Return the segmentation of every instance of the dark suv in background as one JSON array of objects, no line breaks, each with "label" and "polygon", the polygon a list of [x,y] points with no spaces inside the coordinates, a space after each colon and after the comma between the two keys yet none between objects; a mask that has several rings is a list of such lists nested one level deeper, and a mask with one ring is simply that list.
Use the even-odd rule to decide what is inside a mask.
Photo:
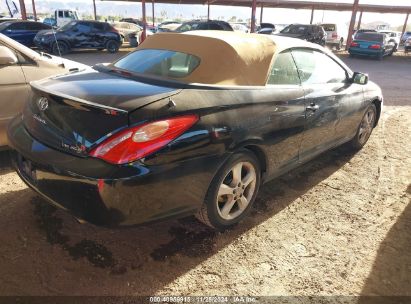
[{"label": "dark suv in background", "polygon": [[194,20],[186,22],[185,22],[174,31],[179,32],[184,32],[196,30],[216,30],[229,31],[233,31],[233,29],[230,25],[230,24],[224,21],[216,20]]},{"label": "dark suv in background", "polygon": [[54,54],[61,55],[68,53],[73,49],[91,49],[89,48],[100,50],[107,49],[108,52],[113,53],[117,52],[122,42],[121,36],[116,29],[106,22],[90,21],[72,21],[55,31],[51,30],[39,32],[34,39],[34,43],[38,48],[50,51]]},{"label": "dark suv in background", "polygon": [[276,35],[284,36],[301,39],[324,46],[326,42],[327,35],[325,31],[322,26],[317,25],[305,24],[291,24],[286,27]]}]

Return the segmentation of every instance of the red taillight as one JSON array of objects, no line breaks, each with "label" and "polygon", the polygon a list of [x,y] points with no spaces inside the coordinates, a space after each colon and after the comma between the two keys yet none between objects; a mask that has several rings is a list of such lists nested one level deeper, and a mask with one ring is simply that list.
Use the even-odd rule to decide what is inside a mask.
[{"label": "red taillight", "polygon": [[358,47],[359,45],[360,44],[356,42],[352,42],[350,45],[350,47]]},{"label": "red taillight", "polygon": [[142,158],[160,149],[182,134],[197,122],[199,118],[197,115],[186,115],[152,122],[126,129],[112,135],[98,146],[91,151],[90,155],[114,164],[125,164]]},{"label": "red taillight", "polygon": [[332,38],[338,38],[338,34],[334,32],[332,34]]},{"label": "red taillight", "polygon": [[377,44],[373,44],[375,45],[370,45],[369,48],[372,49],[381,49],[381,45]]}]

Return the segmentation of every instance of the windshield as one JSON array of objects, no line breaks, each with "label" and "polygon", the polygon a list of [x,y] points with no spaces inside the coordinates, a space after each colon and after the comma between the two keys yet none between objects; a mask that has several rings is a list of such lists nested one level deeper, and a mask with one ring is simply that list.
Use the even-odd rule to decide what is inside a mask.
[{"label": "windshield", "polygon": [[286,27],[281,31],[281,33],[294,34],[303,34],[307,32],[308,31],[308,27],[303,25],[290,25]]},{"label": "windshield", "polygon": [[379,42],[383,42],[384,38],[384,36],[383,34],[373,33],[358,33],[355,37],[356,40],[369,41]]},{"label": "windshield", "polygon": [[5,29],[12,23],[10,22],[4,22],[0,24],[0,31]]},{"label": "windshield", "polygon": [[75,21],[70,21],[70,22],[66,24],[59,28],[59,31],[64,31],[69,29],[78,23]]},{"label": "windshield", "polygon": [[156,49],[142,49],[134,52],[114,63],[114,67],[129,71],[135,73],[168,78],[182,78],[188,76],[197,68],[200,63],[200,59],[196,56],[180,52]]}]

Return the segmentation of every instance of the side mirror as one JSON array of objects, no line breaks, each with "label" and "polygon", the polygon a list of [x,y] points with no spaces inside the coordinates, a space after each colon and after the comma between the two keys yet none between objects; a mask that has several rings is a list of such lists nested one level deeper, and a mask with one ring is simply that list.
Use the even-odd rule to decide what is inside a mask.
[{"label": "side mirror", "polygon": [[14,53],[13,51],[12,51],[8,48],[4,46],[0,46],[0,65],[12,65],[18,63],[18,59]]},{"label": "side mirror", "polygon": [[369,79],[368,75],[363,73],[358,72],[354,72],[352,79],[352,82],[356,84],[365,85],[368,83]]}]

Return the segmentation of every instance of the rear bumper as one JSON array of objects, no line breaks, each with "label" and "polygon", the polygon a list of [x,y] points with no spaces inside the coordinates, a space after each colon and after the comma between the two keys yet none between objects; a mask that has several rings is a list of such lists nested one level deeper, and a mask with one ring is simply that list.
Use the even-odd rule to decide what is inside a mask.
[{"label": "rear bumper", "polygon": [[193,214],[202,204],[210,183],[221,162],[221,157],[215,156],[210,156],[178,163],[156,166],[148,166],[138,162],[125,166],[114,166],[98,159],[76,157],[50,148],[35,140],[24,127],[20,118],[16,118],[11,123],[8,130],[9,141],[12,148],[12,158],[15,169],[24,182],[51,203],[72,213],[75,217],[97,225],[110,226],[121,226],[137,224]]},{"label": "rear bumper", "polygon": [[354,47],[350,47],[348,50],[349,53],[352,54],[356,55],[373,56],[380,56],[382,53],[383,55],[383,50],[378,50],[366,49]]}]

